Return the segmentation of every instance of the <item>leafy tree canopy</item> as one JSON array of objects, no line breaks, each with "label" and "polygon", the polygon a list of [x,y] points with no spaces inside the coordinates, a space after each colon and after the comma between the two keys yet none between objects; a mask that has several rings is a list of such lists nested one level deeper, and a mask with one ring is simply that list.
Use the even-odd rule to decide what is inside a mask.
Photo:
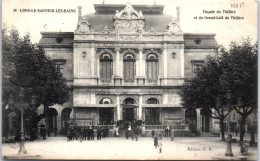
[{"label": "leafy tree canopy", "polygon": [[9,28],[4,24],[2,31],[2,49],[3,53],[2,58],[3,58],[2,73],[2,88],[3,86],[2,95],[2,102],[3,108],[8,102],[9,96],[12,94],[16,103],[18,99],[18,95],[20,87],[24,87],[25,91],[25,101],[28,102],[30,101],[32,95],[36,96],[37,103],[36,108],[41,104],[44,104],[45,110],[50,106],[56,104],[62,104],[67,102],[68,98],[69,88],[66,83],[66,81],[63,77],[61,72],[55,67],[55,63],[47,56],[43,49],[35,44],[31,43],[29,33],[23,37],[20,36],[18,30],[13,27]]},{"label": "leafy tree canopy", "polygon": [[[186,108],[201,108],[205,111],[209,111],[210,109],[214,109],[214,112],[212,112],[212,117],[220,119],[222,126],[224,119],[228,113],[223,112],[223,108],[231,107],[237,111],[242,117],[242,121],[241,127],[243,127],[246,117],[251,113],[257,108],[257,43],[252,44],[250,39],[246,38],[239,42],[231,42],[229,49],[221,48],[219,54],[214,57],[207,57],[205,62],[203,66],[197,70],[197,75],[193,78],[187,81],[184,85],[180,92],[183,102],[183,106]],[[216,98],[220,98],[221,105],[220,107],[216,105]],[[228,103],[227,95],[226,95],[229,90],[231,94],[231,96]],[[244,103],[238,103],[239,98]]]}]

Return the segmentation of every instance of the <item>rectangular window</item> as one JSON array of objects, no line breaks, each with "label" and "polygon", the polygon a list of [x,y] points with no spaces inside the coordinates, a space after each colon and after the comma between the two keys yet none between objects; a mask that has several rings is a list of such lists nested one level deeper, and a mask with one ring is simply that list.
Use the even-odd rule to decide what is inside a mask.
[{"label": "rectangular window", "polygon": [[53,59],[53,60],[55,63],[56,68],[62,72],[63,73],[64,72],[64,68],[66,63],[66,59]]},{"label": "rectangular window", "polygon": [[148,82],[152,83],[153,82],[157,82],[158,76],[158,61],[153,60],[155,61],[148,60],[150,61],[147,61],[147,76]]},{"label": "rectangular window", "polygon": [[124,61],[124,77],[126,82],[134,82],[135,74],[135,62],[131,60],[126,60],[128,61]]},{"label": "rectangular window", "polygon": [[113,75],[112,70],[113,72],[112,66],[112,62],[113,64],[112,60],[108,60],[104,59],[106,60],[101,60],[100,63],[101,63],[100,66],[100,74],[102,82],[110,82],[112,77],[112,73]]},{"label": "rectangular window", "polygon": [[204,65],[204,60],[192,60],[192,73],[193,77],[195,77],[197,73],[197,72],[199,69],[200,68]]},{"label": "rectangular window", "polygon": [[100,108],[99,111],[99,115],[100,119],[99,124],[104,125],[109,125],[113,124],[114,118],[114,112],[113,108]]},{"label": "rectangular window", "polygon": [[145,108],[145,123],[148,125],[156,125],[160,124],[159,119],[159,108]]}]

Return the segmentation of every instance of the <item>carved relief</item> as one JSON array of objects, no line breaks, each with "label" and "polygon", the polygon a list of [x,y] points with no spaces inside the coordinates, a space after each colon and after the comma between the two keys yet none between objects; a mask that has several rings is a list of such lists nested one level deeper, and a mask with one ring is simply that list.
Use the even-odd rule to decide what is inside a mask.
[{"label": "carved relief", "polygon": [[139,33],[143,32],[145,25],[144,17],[143,16],[142,11],[137,12],[132,6],[129,2],[128,2],[125,8],[121,11],[116,11],[116,13],[114,17],[114,27],[116,31],[123,32],[139,32]]}]

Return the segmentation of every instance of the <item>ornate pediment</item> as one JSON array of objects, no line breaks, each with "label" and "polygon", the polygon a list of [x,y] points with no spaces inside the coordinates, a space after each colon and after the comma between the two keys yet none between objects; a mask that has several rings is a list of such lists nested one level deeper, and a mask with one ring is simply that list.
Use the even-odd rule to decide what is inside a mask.
[{"label": "ornate pediment", "polygon": [[137,12],[132,6],[129,2],[128,2],[125,8],[121,11],[120,12],[117,10],[115,15],[113,19],[114,21],[114,27],[116,31],[121,32],[139,32],[139,33],[143,32],[145,25],[145,20],[143,16],[142,11]]}]

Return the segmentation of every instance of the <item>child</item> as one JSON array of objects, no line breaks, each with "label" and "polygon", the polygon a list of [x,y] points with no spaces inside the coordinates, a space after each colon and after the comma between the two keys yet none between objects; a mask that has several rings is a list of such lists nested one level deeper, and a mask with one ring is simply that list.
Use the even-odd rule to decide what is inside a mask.
[{"label": "child", "polygon": [[159,137],[158,142],[159,153],[162,153],[162,139],[160,138]]},{"label": "child", "polygon": [[157,135],[154,135],[154,145],[156,149],[158,145],[158,140]]}]

